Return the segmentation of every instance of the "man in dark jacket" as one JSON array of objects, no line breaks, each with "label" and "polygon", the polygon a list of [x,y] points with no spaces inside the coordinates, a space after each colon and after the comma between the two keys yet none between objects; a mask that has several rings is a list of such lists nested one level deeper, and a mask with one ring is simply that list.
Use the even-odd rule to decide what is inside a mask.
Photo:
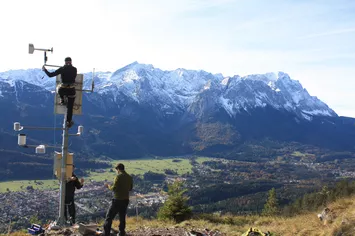
[{"label": "man in dark jacket", "polygon": [[117,175],[112,186],[106,183],[104,185],[114,193],[114,197],[112,200],[111,206],[107,212],[105,221],[104,226],[104,235],[109,236],[110,234],[112,222],[118,212],[120,221],[119,228],[119,236],[125,236],[126,217],[127,209],[129,202],[129,191],[131,191],[133,187],[133,180],[130,175],[126,173],[125,168],[123,164],[119,163],[116,167]]},{"label": "man in dark jacket", "polygon": [[75,189],[80,189],[83,187],[84,179],[82,178],[79,183],[79,181],[76,175],[73,173],[71,178],[70,179],[66,184],[65,206],[64,216],[65,216],[66,221],[68,221],[67,213],[67,209],[69,211],[70,219],[69,219],[71,224],[75,224],[76,211],[75,208],[74,199]]},{"label": "man in dark jacket", "polygon": [[76,93],[74,83],[75,85],[75,79],[77,75],[77,68],[73,66],[72,65],[72,61],[70,57],[66,57],[68,58],[65,58],[65,65],[62,67],[53,72],[48,72],[44,65],[41,69],[48,75],[46,76],[52,77],[56,76],[60,74],[62,82],[58,90],[59,95],[61,100],[60,105],[65,105],[64,99],[64,95],[68,97],[67,110],[67,114],[66,118],[67,122],[67,126],[70,128],[74,123],[72,120],[73,107]]}]

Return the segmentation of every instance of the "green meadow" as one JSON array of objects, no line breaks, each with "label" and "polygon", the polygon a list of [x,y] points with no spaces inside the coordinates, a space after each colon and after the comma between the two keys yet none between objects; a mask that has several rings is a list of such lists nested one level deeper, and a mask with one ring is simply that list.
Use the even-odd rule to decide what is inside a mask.
[{"label": "green meadow", "polygon": [[[176,172],[180,175],[188,173],[192,171],[192,166],[188,159],[180,158],[164,158],[158,157],[150,159],[124,160],[115,160],[111,161],[112,168],[102,169],[95,171],[90,171],[85,179],[87,181],[91,180],[96,181],[112,181],[115,176],[114,166],[120,162],[124,164],[126,168],[126,170],[129,174],[142,175],[149,171],[157,173],[163,173],[167,168]],[[14,181],[0,182],[0,192],[13,191],[19,191],[26,190],[27,186],[31,186],[35,189],[45,190],[46,189],[59,189],[59,184],[58,180],[52,179],[50,180],[28,180]],[[210,159],[206,157],[199,157],[195,160],[200,164]]]},{"label": "green meadow", "polygon": [[26,180],[14,181],[0,182],[0,192],[15,191],[19,191],[26,190],[27,186],[31,186],[35,189],[45,190],[52,189],[57,189],[59,188],[59,184],[58,180],[52,179],[48,180]]}]

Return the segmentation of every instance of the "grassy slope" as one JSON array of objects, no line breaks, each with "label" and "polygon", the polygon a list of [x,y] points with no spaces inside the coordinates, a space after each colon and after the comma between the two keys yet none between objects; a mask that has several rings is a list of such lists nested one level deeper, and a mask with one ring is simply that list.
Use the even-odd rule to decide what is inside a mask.
[{"label": "grassy slope", "polygon": [[[205,217],[205,219],[187,221],[180,224],[180,226],[188,228],[197,228],[202,229],[207,228],[213,230],[219,230],[230,235],[240,235],[246,231],[251,227],[256,227],[264,232],[269,231],[276,235],[285,236],[291,235],[314,236],[320,236],[341,235],[345,236],[355,235],[355,197],[352,198],[342,199],[334,203],[330,204],[329,208],[334,212],[336,217],[332,223],[325,223],[320,221],[317,217],[318,212],[308,213],[289,218],[270,217],[250,216],[229,216],[221,217],[213,216]],[[129,218],[128,229],[133,230],[142,227],[160,227],[160,228],[172,226],[174,225],[172,223],[160,222],[156,220],[150,221],[140,220],[138,221],[134,218]],[[114,226],[118,226],[118,222],[114,222]],[[337,234],[338,232],[342,232],[342,234]]]},{"label": "grassy slope", "polygon": [[[156,220],[149,220],[137,219],[132,216],[127,219],[127,232],[144,228],[158,228],[181,227],[188,229],[203,229],[207,228],[211,230],[218,230],[232,236],[239,236],[251,227],[255,227],[265,232],[269,231],[277,235],[287,236],[291,235],[306,236],[326,236],[337,235],[348,236],[355,235],[355,197],[351,198],[341,199],[329,205],[329,208],[334,212],[336,217],[333,222],[325,224],[318,219],[316,215],[320,212],[315,212],[303,214],[293,217],[288,218],[272,217],[246,216],[227,216],[221,217],[210,215],[202,219],[188,220],[177,225],[171,222],[163,222]],[[27,234],[22,232],[11,233],[12,236],[23,236]],[[114,221],[113,227],[117,228],[118,224],[118,221]]]}]

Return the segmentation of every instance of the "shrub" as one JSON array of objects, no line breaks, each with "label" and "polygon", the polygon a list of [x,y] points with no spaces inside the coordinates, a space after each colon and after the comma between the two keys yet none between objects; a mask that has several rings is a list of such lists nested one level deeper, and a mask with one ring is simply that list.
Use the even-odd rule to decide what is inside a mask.
[{"label": "shrub", "polygon": [[184,188],[183,187],[183,182],[179,181],[175,181],[172,185],[168,185],[168,198],[162,207],[159,209],[158,214],[158,219],[163,220],[173,220],[178,223],[183,221],[191,217],[192,213],[192,212],[191,208],[187,205],[188,197],[183,194],[188,190]]}]

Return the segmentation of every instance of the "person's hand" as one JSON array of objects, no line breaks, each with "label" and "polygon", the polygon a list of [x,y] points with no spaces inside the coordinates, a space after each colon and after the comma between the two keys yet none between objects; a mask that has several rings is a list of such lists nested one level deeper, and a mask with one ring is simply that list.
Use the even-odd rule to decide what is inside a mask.
[{"label": "person's hand", "polygon": [[46,71],[46,69],[44,65],[42,67],[42,71]]},{"label": "person's hand", "polygon": [[80,181],[81,185],[83,185],[84,181],[84,179],[82,177]]}]

